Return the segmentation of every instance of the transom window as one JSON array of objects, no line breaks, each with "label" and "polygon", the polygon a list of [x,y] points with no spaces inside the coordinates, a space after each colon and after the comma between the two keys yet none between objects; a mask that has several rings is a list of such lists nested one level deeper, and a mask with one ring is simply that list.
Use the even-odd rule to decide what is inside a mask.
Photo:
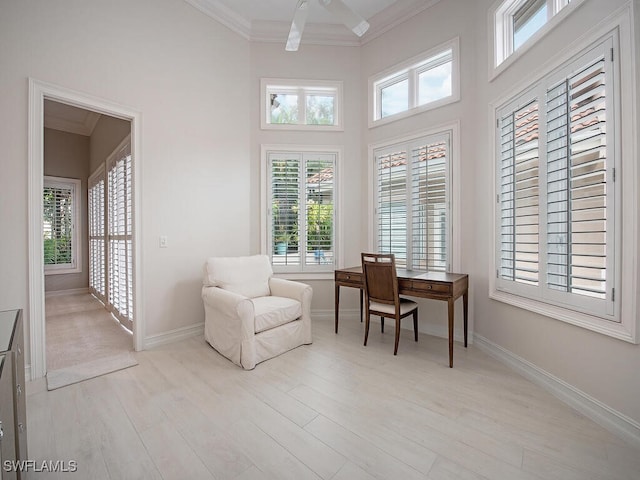
[{"label": "transom window", "polygon": [[337,150],[292,149],[275,147],[262,149],[266,165],[265,192],[265,204],[266,226],[263,244],[276,272],[332,272],[337,264],[336,231],[336,172],[339,154]]},{"label": "transom window", "polygon": [[438,134],[416,138],[405,142],[379,147],[374,150],[374,166],[376,188],[374,201],[375,212],[376,252],[395,254],[398,267],[420,270],[442,271],[451,270],[451,228],[450,213],[451,131]]},{"label": "transom window", "polygon": [[261,85],[262,99],[262,129],[271,129],[338,130],[342,129],[341,113],[342,93],[342,82],[334,81],[315,81],[280,79],[262,79]]},{"label": "transom window", "polygon": [[370,78],[370,103],[371,107],[370,126],[387,121],[403,117],[455,101],[459,98],[458,78],[458,38],[452,41],[431,50],[398,65],[380,74]]},{"label": "transom window", "polygon": [[81,271],[80,253],[81,249],[79,232],[80,228],[81,190],[81,180],[49,176],[45,176],[43,192],[43,231],[44,253],[44,268],[45,274],[58,274],[77,273]]},{"label": "transom window", "polygon": [[494,68],[502,64],[505,60],[524,47],[528,47],[549,30],[584,0],[503,0],[494,11]]}]

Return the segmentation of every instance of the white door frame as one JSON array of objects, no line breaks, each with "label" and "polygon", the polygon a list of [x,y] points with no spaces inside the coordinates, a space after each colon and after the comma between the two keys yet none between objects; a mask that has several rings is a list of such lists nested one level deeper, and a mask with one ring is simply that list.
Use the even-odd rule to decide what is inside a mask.
[{"label": "white door frame", "polygon": [[29,299],[30,375],[32,380],[44,377],[46,373],[44,286],[44,272],[42,224],[43,203],[42,196],[44,169],[44,100],[47,99],[131,121],[131,149],[133,165],[133,235],[134,315],[133,336],[134,348],[137,352],[143,349],[145,328],[144,321],[142,295],[141,215],[142,207],[141,180],[140,127],[141,112],[95,97],[30,78],[29,83],[28,173],[28,201],[29,223],[28,245],[29,259]]}]

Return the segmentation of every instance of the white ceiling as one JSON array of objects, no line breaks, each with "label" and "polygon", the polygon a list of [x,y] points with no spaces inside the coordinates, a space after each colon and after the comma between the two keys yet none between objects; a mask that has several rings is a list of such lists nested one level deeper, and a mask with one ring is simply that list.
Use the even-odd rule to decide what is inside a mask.
[{"label": "white ceiling", "polygon": [[[302,39],[302,44],[340,45],[355,46],[364,44],[441,0],[343,0],[345,4],[369,22],[371,26],[363,37],[359,38],[332,16],[317,0],[312,0],[306,26]],[[240,34],[245,38],[253,41],[274,42],[284,42],[287,37],[298,0],[184,0],[196,8]]]}]

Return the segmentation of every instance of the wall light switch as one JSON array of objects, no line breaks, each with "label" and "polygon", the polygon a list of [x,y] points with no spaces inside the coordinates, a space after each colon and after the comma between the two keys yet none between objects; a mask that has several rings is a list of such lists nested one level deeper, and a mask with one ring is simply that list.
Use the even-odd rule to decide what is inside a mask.
[{"label": "wall light switch", "polygon": [[160,248],[167,248],[168,246],[168,237],[163,235],[159,237],[159,244]]}]

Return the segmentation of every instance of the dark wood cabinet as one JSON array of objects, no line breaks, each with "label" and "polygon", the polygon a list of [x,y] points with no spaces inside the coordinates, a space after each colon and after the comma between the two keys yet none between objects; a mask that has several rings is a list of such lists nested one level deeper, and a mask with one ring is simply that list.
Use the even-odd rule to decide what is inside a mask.
[{"label": "dark wood cabinet", "polygon": [[[2,360],[0,370],[0,420],[2,424],[2,436],[0,440],[0,447],[2,464],[3,468],[7,460],[12,461],[27,460],[27,434],[25,378],[24,341],[22,310],[0,311],[0,356]],[[8,471],[2,468],[2,479],[21,478],[20,472]]]}]

